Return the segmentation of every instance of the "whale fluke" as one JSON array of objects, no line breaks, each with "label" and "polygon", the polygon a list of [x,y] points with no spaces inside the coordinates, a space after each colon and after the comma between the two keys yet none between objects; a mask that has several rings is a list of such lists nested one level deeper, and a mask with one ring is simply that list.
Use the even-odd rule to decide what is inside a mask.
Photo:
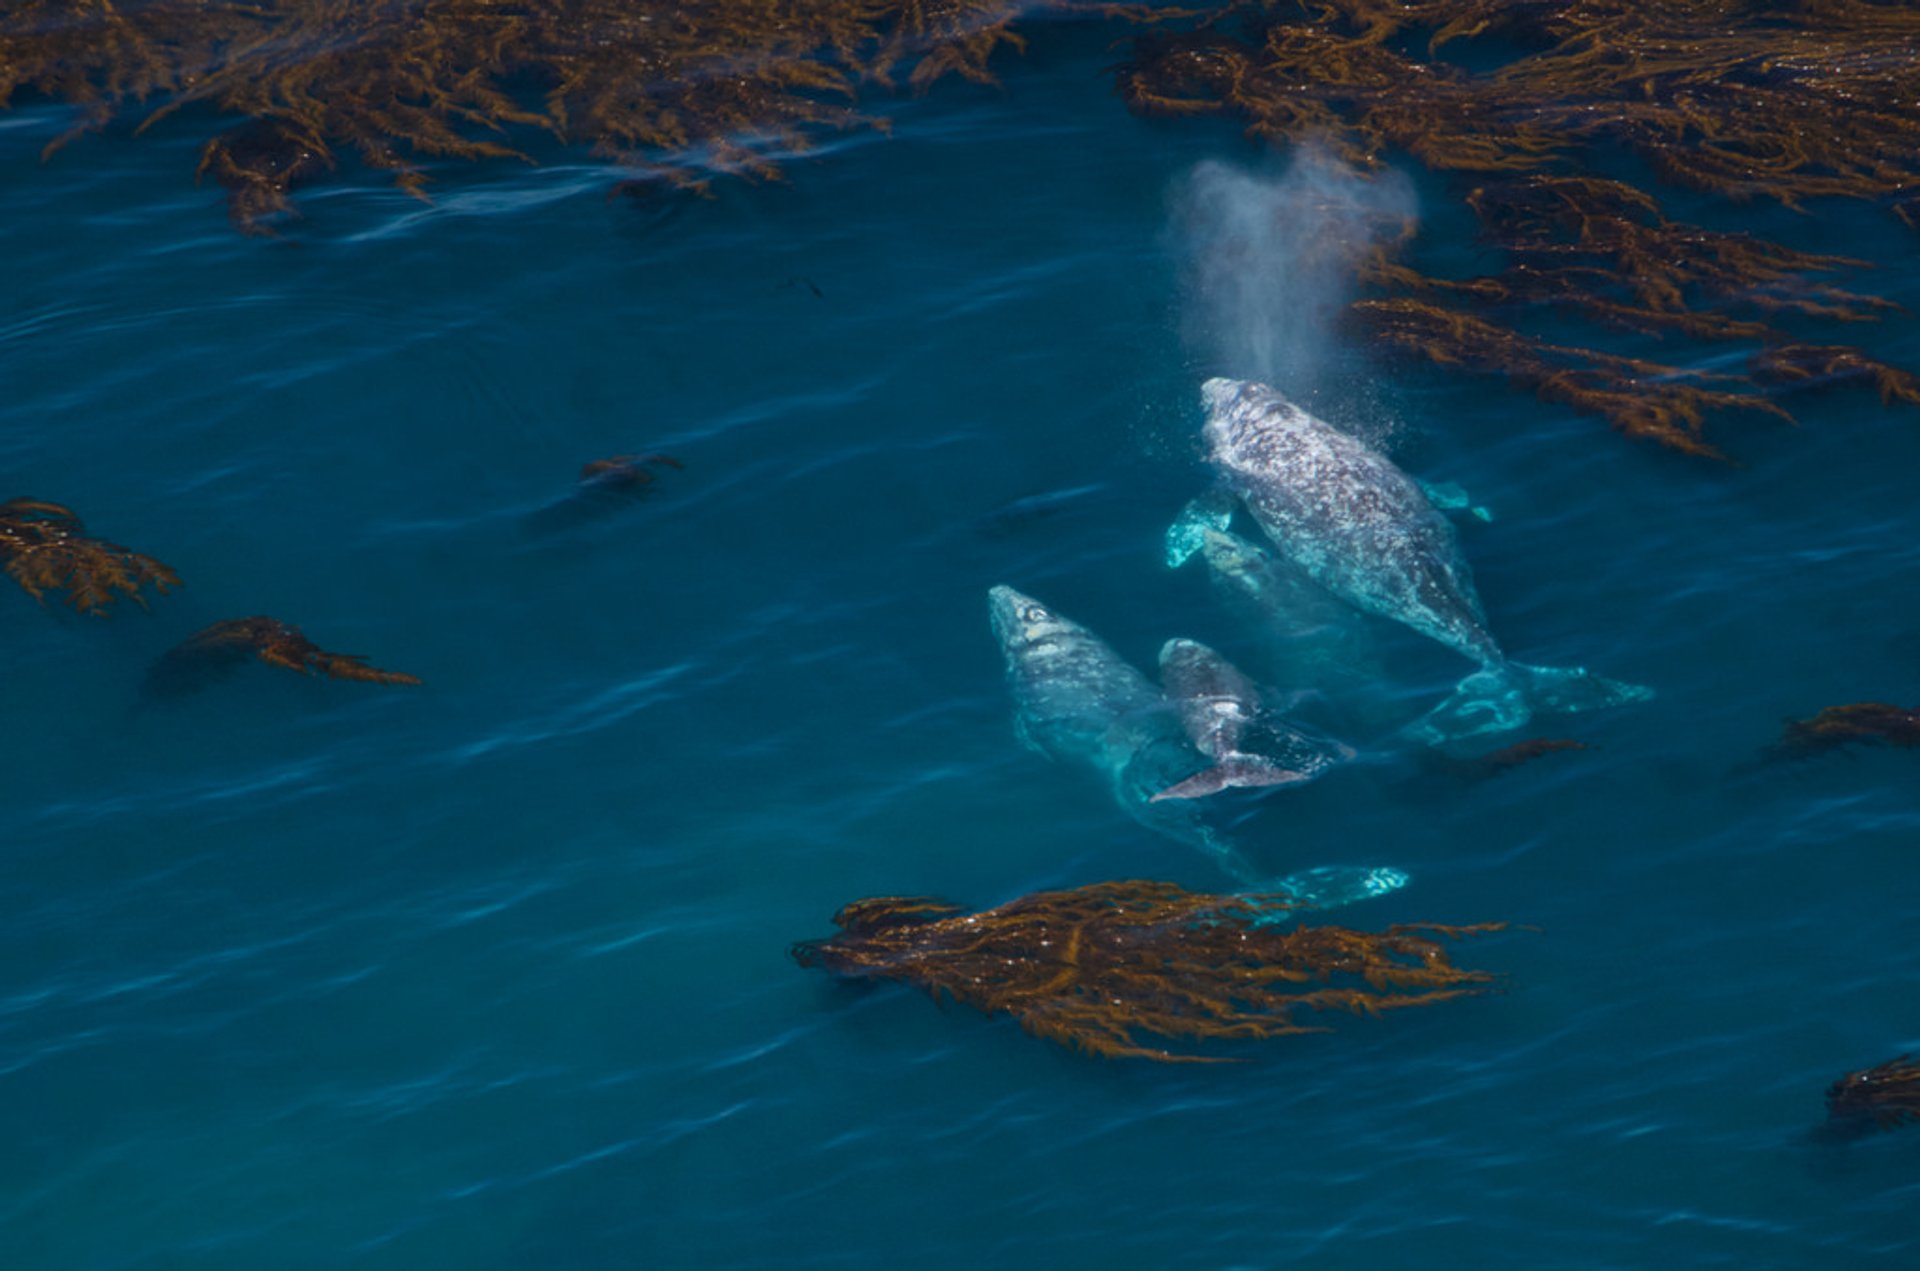
[{"label": "whale fluke", "polygon": [[1313,774],[1283,768],[1259,756],[1237,755],[1223,759],[1219,764],[1152,795],[1148,802],[1157,802],[1170,799],[1194,799],[1208,796],[1228,788],[1279,786],[1310,780]]},{"label": "whale fluke", "polygon": [[1224,532],[1230,527],[1235,503],[1233,496],[1225,490],[1213,489],[1189,501],[1168,529],[1165,538],[1165,558],[1168,568],[1177,568],[1203,548],[1207,531]]},{"label": "whale fluke", "polygon": [[1654,690],[1601,676],[1582,668],[1557,668],[1505,663],[1470,674],[1458,684],[1453,694],[1408,729],[1413,736],[1432,745],[1522,727],[1537,713],[1574,713],[1653,699]]}]

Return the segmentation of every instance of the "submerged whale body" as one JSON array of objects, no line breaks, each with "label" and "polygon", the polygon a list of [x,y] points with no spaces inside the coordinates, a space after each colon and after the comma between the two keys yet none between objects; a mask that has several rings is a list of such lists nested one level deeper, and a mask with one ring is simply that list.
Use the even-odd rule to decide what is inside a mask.
[{"label": "submerged whale body", "polygon": [[[1228,788],[1291,785],[1311,780],[1354,753],[1351,749],[1317,738],[1262,713],[1262,700],[1252,681],[1213,649],[1189,639],[1174,639],[1163,646],[1160,655],[1162,683],[1194,747],[1213,760],[1215,765],[1153,795],[1151,801],[1201,798]],[[1255,731],[1265,734],[1257,751],[1249,747]]]},{"label": "submerged whale body", "polygon": [[1298,693],[1355,689],[1376,683],[1382,676],[1370,636],[1352,610],[1311,579],[1299,566],[1280,560],[1257,545],[1229,531],[1207,527],[1201,530],[1197,549],[1217,589],[1255,623],[1264,636],[1277,669],[1277,684]]},{"label": "submerged whale body", "polygon": [[[1422,740],[1437,742],[1519,727],[1537,711],[1576,711],[1648,699],[1652,690],[1599,677],[1583,669],[1526,666],[1509,660],[1491,632],[1452,528],[1413,479],[1367,444],[1321,421],[1265,384],[1214,377],[1202,386],[1210,460],[1274,545],[1322,586],[1358,609],[1402,623],[1477,662],[1481,669],[1461,682],[1454,694],[1413,727]],[[1224,520],[1216,506],[1206,514]]]}]

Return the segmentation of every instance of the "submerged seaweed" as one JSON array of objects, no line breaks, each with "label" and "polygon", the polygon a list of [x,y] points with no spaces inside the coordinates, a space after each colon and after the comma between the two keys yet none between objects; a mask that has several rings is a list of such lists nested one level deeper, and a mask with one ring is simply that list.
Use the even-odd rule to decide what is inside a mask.
[{"label": "submerged seaweed", "polygon": [[1849,1073],[1832,1084],[1826,1095],[1829,1129],[1849,1137],[1877,1130],[1884,1130],[1920,1121],[1920,1065],[1909,1056],[1903,1056],[1877,1066]]},{"label": "submerged seaweed", "polygon": [[972,1005],[989,1014],[1006,1012],[1032,1034],[1097,1055],[1215,1063],[1218,1058],[1150,1046],[1148,1037],[1197,1042],[1219,1039],[1262,1039],[1329,1029],[1300,1019],[1304,1012],[1339,1011],[1370,1015],[1489,992],[1493,975],[1454,966],[1438,939],[1500,930],[1503,923],[1460,927],[1405,923],[1374,934],[1338,927],[1277,926],[1274,912],[1292,907],[1285,896],[1196,894],[1166,883],[1129,881],[1034,894],[977,914],[931,898],[880,897],[847,905],[834,916],[840,935],[794,946],[796,960],[843,976],[904,982]]},{"label": "submerged seaweed", "polygon": [[1780,738],[1768,752],[1774,758],[1804,758],[1856,744],[1875,744],[1906,748],[1920,747],[1920,708],[1907,709],[1884,703],[1858,703],[1825,708],[1809,719],[1787,721]]},{"label": "submerged seaweed", "polygon": [[1479,755],[1467,757],[1449,755],[1438,751],[1429,752],[1428,762],[1440,770],[1467,781],[1483,780],[1510,772],[1549,754],[1585,750],[1589,748],[1585,743],[1569,739],[1537,738],[1514,743]]},{"label": "submerged seaweed", "polygon": [[155,559],[113,543],[87,535],[79,518],[64,505],[17,497],[0,504],[0,557],[7,575],[39,602],[49,590],[67,590],[70,607],[82,613],[105,616],[115,601],[123,596],[146,608],[140,588],[148,584],[161,594],[182,584],[173,570]]},{"label": "submerged seaweed", "polygon": [[330,653],[318,647],[296,627],[270,617],[258,616],[219,622],[201,630],[164,654],[150,670],[146,688],[151,697],[183,696],[229,674],[250,659],[306,674],[381,684],[421,684],[416,676],[370,667],[364,655]]}]

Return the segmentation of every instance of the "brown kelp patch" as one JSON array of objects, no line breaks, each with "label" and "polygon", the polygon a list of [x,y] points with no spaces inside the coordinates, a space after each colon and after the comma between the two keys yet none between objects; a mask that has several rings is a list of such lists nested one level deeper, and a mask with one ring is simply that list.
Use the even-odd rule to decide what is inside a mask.
[{"label": "brown kelp patch", "polygon": [[43,601],[47,590],[66,590],[70,606],[81,613],[105,616],[115,601],[125,596],[145,608],[141,587],[150,585],[161,594],[182,584],[173,569],[148,556],[87,534],[80,519],[64,505],[19,497],[0,504],[0,559],[7,575],[38,601]]},{"label": "brown kelp patch", "polygon": [[1903,1056],[1874,1067],[1849,1073],[1832,1084],[1826,1095],[1829,1129],[1848,1136],[1920,1122],[1920,1065],[1910,1056]]},{"label": "brown kelp patch", "polygon": [[[699,185],[703,170],[773,175],[775,154],[806,148],[810,132],[868,123],[853,104],[862,83],[925,85],[948,74],[989,82],[992,55],[1022,42],[1009,25],[1026,7],[997,0],[672,0],[261,0],[151,0],[124,6],[89,0],[19,0],[0,9],[0,105],[29,90],[76,107],[74,127],[48,148],[128,114],[142,126],[198,103],[252,121],[205,144],[200,169],[227,187],[235,223],[256,230],[266,216],[287,210],[289,189],[350,153],[417,193],[425,182],[424,160],[528,157],[523,135],[541,131],[666,180]],[[1049,11],[1104,9],[1080,0],[1044,0]]]},{"label": "brown kelp patch", "polygon": [[794,946],[795,959],[842,976],[903,982],[974,1006],[987,1014],[1008,1013],[1029,1033],[1096,1055],[1216,1063],[1217,1057],[1151,1045],[1152,1038],[1198,1043],[1330,1031],[1302,1017],[1329,1010],[1371,1015],[1489,992],[1494,975],[1453,965],[1439,940],[1503,929],[1503,924],[1460,926],[1403,923],[1374,934],[1333,926],[1286,926],[1275,921],[1290,906],[1283,896],[1199,894],[1163,882],[1126,881],[1034,894],[976,914],[932,898],[888,897],[854,902],[834,915],[839,935]]},{"label": "brown kelp patch", "polygon": [[[1911,221],[1920,170],[1920,9],[1854,0],[1820,0],[1784,8],[1751,0],[1594,0],[1519,5],[1483,0],[1303,0],[1231,10],[1197,30],[1143,34],[1119,74],[1120,94],[1142,114],[1237,116],[1256,138],[1313,142],[1365,170],[1397,150],[1432,168],[1478,178],[1466,199],[1501,267],[1470,279],[1426,276],[1406,263],[1410,231],[1357,269],[1372,291],[1354,310],[1370,337],[1443,366],[1505,377],[1545,398],[1603,418],[1620,431],[1702,457],[1725,458],[1706,421],[1727,411],[1787,417],[1765,390],[1817,381],[1870,383],[1886,401],[1920,405],[1920,379],[1844,346],[1806,345],[1783,321],[1865,322],[1897,307],[1826,279],[1869,264],[1671,220],[1649,191],[1584,168],[1604,151],[1631,150],[1662,181],[1734,199],[1766,198],[1791,206],[1821,195],[1883,200]],[[1540,339],[1520,329],[1527,310],[1547,306],[1564,315],[1644,334],[1759,344],[1745,374],[1711,373]]]},{"label": "brown kelp patch", "polygon": [[218,622],[192,635],[162,656],[151,669],[146,686],[151,696],[180,696],[224,677],[250,659],[306,674],[380,684],[420,684],[418,677],[368,666],[366,656],[327,652],[312,642],[295,626],[270,617],[258,616]]},{"label": "brown kelp patch", "polygon": [[1768,753],[1774,758],[1805,758],[1857,744],[1884,745],[1906,748],[1920,747],[1920,708],[1907,709],[1884,703],[1857,703],[1826,708],[1808,719],[1787,721],[1781,736]]}]

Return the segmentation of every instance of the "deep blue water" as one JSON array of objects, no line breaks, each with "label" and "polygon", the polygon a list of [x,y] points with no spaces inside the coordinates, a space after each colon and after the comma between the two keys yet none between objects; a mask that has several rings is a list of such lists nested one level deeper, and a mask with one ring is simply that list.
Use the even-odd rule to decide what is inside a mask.
[{"label": "deep blue water", "polygon": [[[1473,785],[1375,762],[1236,808],[1240,847],[1263,868],[1391,863],[1414,881],[1340,920],[1527,923],[1458,954],[1507,977],[1504,994],[1247,1048],[1214,1068],[1094,1061],[904,990],[844,987],[787,958],[852,898],[925,892],[985,906],[1040,888],[1144,876],[1224,890],[1211,862],[1126,820],[1090,777],[1019,747],[984,597],[1000,581],[1047,599],[1146,668],[1168,636],[1205,638],[1257,672],[1261,647],[1196,575],[1160,564],[1160,531],[1200,485],[1198,381],[1222,367],[1191,334],[1173,208],[1198,162],[1283,172],[1224,124],[1143,124],[1106,93],[1104,44],[1048,34],[995,91],[958,86],[892,105],[893,135],[834,138],[772,185],[720,184],[711,200],[610,201],[607,172],[576,154],[438,170],[429,205],[354,171],[304,194],[305,219],[277,241],[240,237],[190,175],[205,119],[87,139],[41,165],[60,115],[34,106],[1,115],[0,495],[53,499],[182,572],[186,590],[98,622],[0,590],[5,692],[0,739],[0,1265],[23,1268],[1116,1266],[1913,1266],[1920,1130],[1827,1150],[1804,1142],[1832,1078],[1919,1046],[1920,922],[1912,891],[1920,796],[1911,754],[1872,752],[1752,770],[1783,718],[1843,701],[1920,701],[1920,550],[1912,530],[1920,420],[1852,390],[1795,395],[1801,427],[1727,418],[1716,435],[1744,464],[1721,468],[1654,449],[1499,384],[1396,366],[1329,338],[1315,378],[1319,411],[1379,439],[1413,473],[1463,483],[1497,518],[1461,531],[1495,630],[1524,661],[1584,665],[1659,689],[1655,702],[1532,729],[1591,746]],[[305,679],[256,667],[185,702],[142,704],[141,679],[162,650],[210,621],[260,612],[427,682],[411,691]],[[1920,309],[1920,266],[1897,223],[1865,205],[1735,209],[1675,194],[1672,213],[1883,262],[1862,284]],[[679,456],[644,504],[553,537],[526,531],[587,459],[639,449]],[[1391,685],[1413,714],[1445,692],[1464,664],[1407,632],[1375,624]],[[1920,327],[1904,314],[1873,327],[1808,332],[1920,365]],[[1429,227],[1464,226],[1458,185],[1407,171]],[[1014,500],[1091,486],[1044,516],[1001,513]],[[1668,343],[1659,355],[1704,364],[1725,351]]]}]

